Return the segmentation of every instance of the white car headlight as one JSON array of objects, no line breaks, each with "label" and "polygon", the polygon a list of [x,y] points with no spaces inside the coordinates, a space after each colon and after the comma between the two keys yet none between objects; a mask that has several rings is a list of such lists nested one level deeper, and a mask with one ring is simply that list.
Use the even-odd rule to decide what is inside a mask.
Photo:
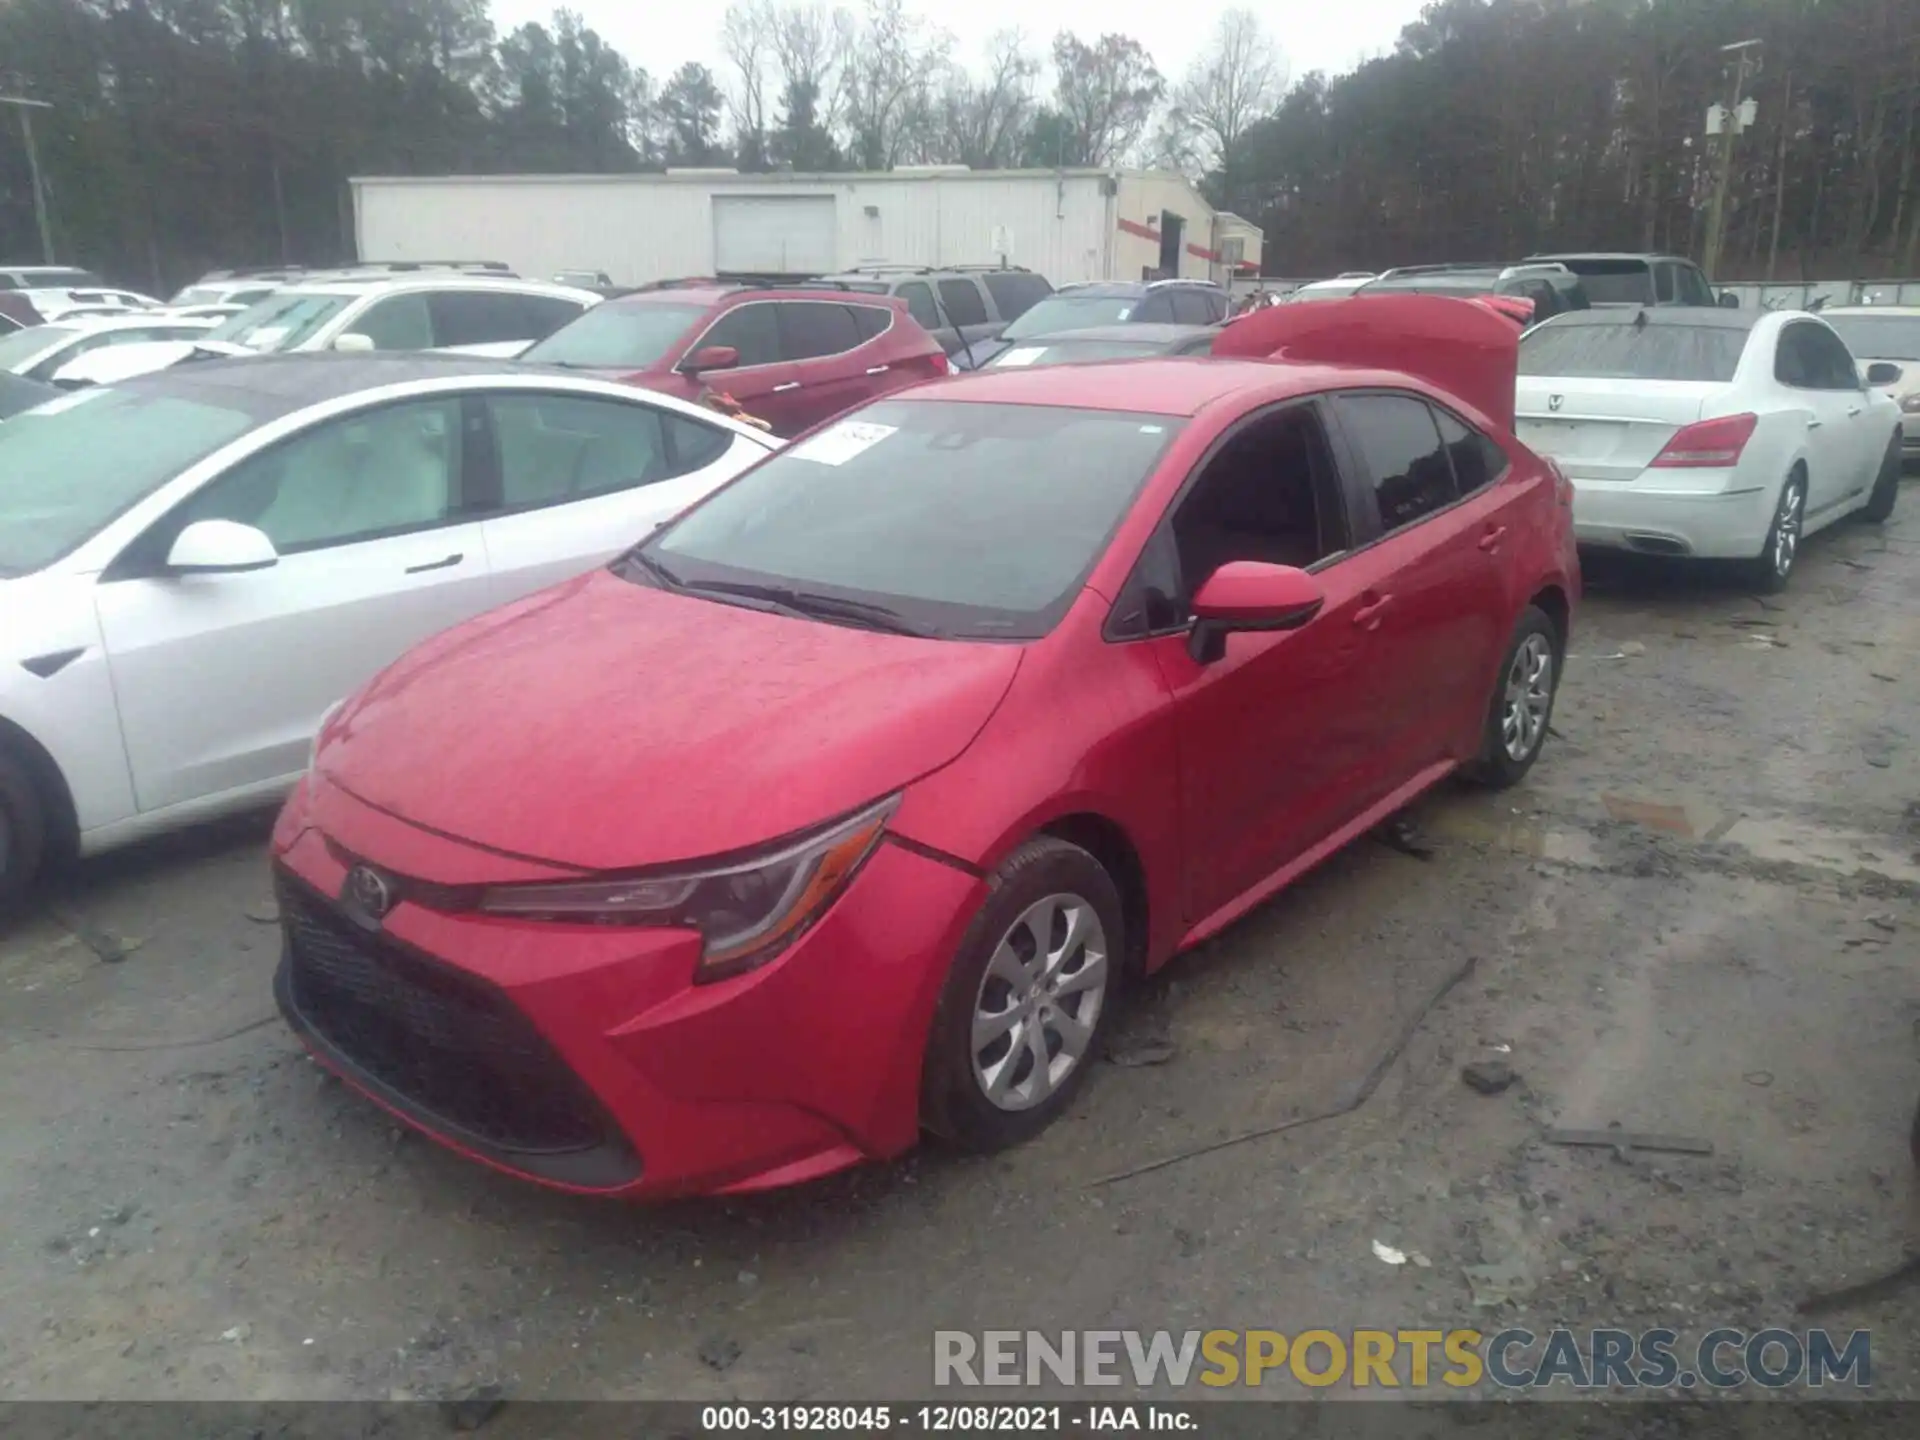
[{"label": "white car headlight", "polygon": [[344,700],[333,704],[323,713],[310,744],[309,760],[306,772],[310,778],[314,771],[322,737],[328,724],[345,703]]}]

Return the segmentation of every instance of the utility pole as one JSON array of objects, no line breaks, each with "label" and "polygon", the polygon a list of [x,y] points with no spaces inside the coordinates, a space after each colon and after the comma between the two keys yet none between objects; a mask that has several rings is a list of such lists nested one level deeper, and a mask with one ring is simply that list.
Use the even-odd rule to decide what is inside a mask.
[{"label": "utility pole", "polygon": [[53,108],[49,103],[21,97],[0,95],[0,104],[11,105],[17,108],[30,174],[43,263],[49,265],[54,264],[54,253],[43,182],[31,122],[31,110]]},{"label": "utility pole", "polygon": [[1737,61],[1729,102],[1716,121],[1715,108],[1709,111],[1708,133],[1720,135],[1720,157],[1703,252],[1702,266],[1711,282],[1716,280],[1724,239],[1726,204],[1732,169],[1734,137],[1752,119],[1751,106],[1744,103],[1743,96],[1751,55],[1763,44],[1758,38],[1722,46],[1722,52],[1737,55]]}]

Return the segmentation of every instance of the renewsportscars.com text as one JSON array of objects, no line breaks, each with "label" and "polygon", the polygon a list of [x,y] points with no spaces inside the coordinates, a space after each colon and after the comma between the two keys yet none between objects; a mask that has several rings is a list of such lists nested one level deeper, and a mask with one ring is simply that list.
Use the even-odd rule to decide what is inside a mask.
[{"label": "renewsportscars.com text", "polygon": [[1562,1385],[1581,1390],[1828,1387],[1872,1385],[1870,1332],[1714,1329],[1685,1345],[1675,1330],[1560,1329],[1540,1335],[1519,1328],[1490,1333],[1467,1329],[1311,1329],[1291,1335],[1271,1330],[1154,1331],[938,1331],[933,1338],[934,1384],[941,1387],[1012,1386],[1258,1387],[1267,1384],[1391,1389],[1472,1388],[1487,1382],[1504,1389],[1539,1389]]}]

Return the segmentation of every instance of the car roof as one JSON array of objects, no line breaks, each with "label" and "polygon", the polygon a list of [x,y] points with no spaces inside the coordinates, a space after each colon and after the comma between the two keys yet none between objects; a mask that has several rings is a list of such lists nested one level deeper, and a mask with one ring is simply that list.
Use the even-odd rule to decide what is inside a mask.
[{"label": "car roof", "polygon": [[397,275],[378,273],[317,278],[272,286],[273,294],[361,295],[374,291],[451,290],[497,290],[507,293],[530,293],[597,301],[601,298],[597,293],[579,288],[538,281],[475,272],[433,271]]},{"label": "car roof", "polygon": [[1033,405],[1191,417],[1216,401],[1255,390],[1278,396],[1351,386],[1363,372],[1321,365],[1290,365],[1261,360],[1166,357],[1078,365],[985,368],[898,393],[915,399]]},{"label": "car roof", "polygon": [[214,401],[241,391],[253,399],[254,405],[285,413],[371,389],[421,380],[525,372],[543,377],[568,373],[554,367],[520,366],[497,359],[428,352],[380,351],[356,353],[322,352],[277,354],[191,361],[116,383],[145,393]]},{"label": "car roof", "polygon": [[83,313],[59,316],[47,323],[49,328],[72,328],[91,332],[124,328],[136,328],[157,324],[167,324],[190,328],[195,328],[204,317],[182,316],[158,310],[137,310],[106,313]]},{"label": "car roof", "polygon": [[1536,254],[1525,257],[1528,262],[1552,261],[1563,262],[1575,260],[1648,262],[1655,261],[1680,261],[1691,264],[1682,257],[1660,252],[1617,252],[1592,251],[1588,252],[1559,252]]},{"label": "car roof", "polygon": [[1217,326],[1163,322],[1149,322],[1089,327],[1034,336],[1027,344],[1050,346],[1062,343],[1120,341],[1131,343],[1148,343],[1163,342],[1170,345],[1188,339],[1215,332]]},{"label": "car roof", "polygon": [[1616,305],[1568,312],[1554,316],[1542,323],[1556,327],[1642,325],[1661,327],[1709,328],[1748,332],[1769,315],[1791,312],[1737,310],[1709,307]]}]

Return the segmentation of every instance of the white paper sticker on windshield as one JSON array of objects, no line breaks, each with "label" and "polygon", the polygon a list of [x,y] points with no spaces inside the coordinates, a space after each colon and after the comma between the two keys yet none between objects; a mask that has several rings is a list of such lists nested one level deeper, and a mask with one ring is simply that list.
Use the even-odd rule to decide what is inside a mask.
[{"label": "white paper sticker on windshield", "polygon": [[1126,307],[1120,309],[1117,313],[1116,319],[1119,321],[1125,321],[1131,316],[1131,307]]},{"label": "white paper sticker on windshield", "polygon": [[29,416],[49,416],[65,412],[107,393],[106,387],[95,386],[73,392],[48,401],[22,413],[22,418]]},{"label": "white paper sticker on windshield", "polygon": [[1047,347],[1019,347],[1008,350],[993,363],[998,367],[1026,366],[1035,363],[1045,352]]},{"label": "white paper sticker on windshield", "polygon": [[866,422],[848,422],[838,424],[802,443],[791,452],[796,457],[831,466],[838,466],[862,453],[895,432],[898,427]]},{"label": "white paper sticker on windshield", "polygon": [[247,332],[244,339],[245,344],[256,350],[272,350],[284,341],[289,332],[288,326],[266,326]]}]

